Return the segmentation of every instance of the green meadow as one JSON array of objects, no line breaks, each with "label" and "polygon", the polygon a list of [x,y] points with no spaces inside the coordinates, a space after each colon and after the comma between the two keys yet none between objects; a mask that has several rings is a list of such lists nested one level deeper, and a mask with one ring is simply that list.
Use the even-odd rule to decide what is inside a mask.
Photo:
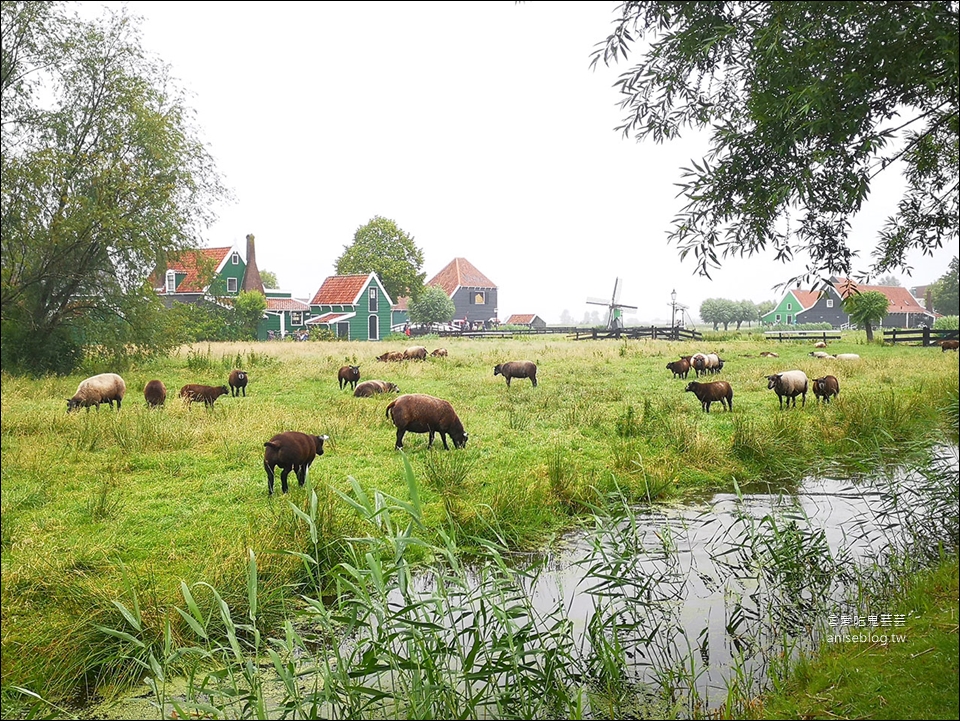
[{"label": "green meadow", "polygon": [[[82,375],[36,379],[2,376],[2,681],[5,699],[15,686],[67,702],[138,679],[144,670],[124,657],[130,640],[101,631],[125,627],[124,612],[135,607],[144,634],[161,643],[167,626],[175,638],[189,636],[188,622],[171,609],[182,602],[181,584],[210,583],[240,616],[247,601],[247,548],[256,552],[259,578],[259,617],[268,628],[295,607],[300,592],[330,593],[330,571],[345,558],[345,539],[367,535],[370,527],[339,494],[351,495],[353,483],[403,499],[408,488],[386,407],[394,395],[358,399],[337,384],[339,366],[359,363],[362,378],[395,382],[403,393],[427,393],[451,401],[470,436],[465,449],[444,451],[439,436],[429,450],[426,435],[407,433],[403,448],[420,486],[423,519],[430,533],[454,531],[468,552],[470,542],[495,537],[513,549],[539,549],[612,497],[638,503],[673,502],[760,483],[789,487],[811,473],[856,474],[903,461],[903,450],[958,437],[958,355],[933,348],[868,345],[854,332],[827,348],[831,353],[858,352],[858,362],[811,358],[812,342],[772,344],[757,340],[706,341],[702,343],[583,341],[544,337],[507,340],[425,339],[426,348],[447,347],[449,357],[399,363],[377,363],[377,354],[411,345],[406,341],[215,344],[188,346],[169,358],[127,369],[95,368]],[[310,483],[319,496],[316,539],[290,507],[305,510],[309,497],[291,474],[291,493],[267,495],[262,443],[284,429],[329,435],[324,454],[310,468]],[[727,364],[719,376],[735,389],[732,414],[715,403],[706,415],[684,380],[673,378],[665,363],[695,351],[718,352]],[[764,376],[796,367],[812,379],[829,373],[839,378],[840,396],[827,406],[808,394],[805,406],[782,411]],[[120,371],[128,392],[119,414],[108,407],[66,414],[66,402],[86,374]],[[246,397],[221,397],[211,409],[184,406],[176,394],[185,383],[223,384],[236,366],[250,373]],[[492,375],[494,364],[523,358],[539,364],[539,385]],[[146,408],[143,387],[157,377],[169,390],[165,408]],[[776,350],[780,358],[760,358],[760,350]],[[312,566],[290,551],[317,559]]]}]

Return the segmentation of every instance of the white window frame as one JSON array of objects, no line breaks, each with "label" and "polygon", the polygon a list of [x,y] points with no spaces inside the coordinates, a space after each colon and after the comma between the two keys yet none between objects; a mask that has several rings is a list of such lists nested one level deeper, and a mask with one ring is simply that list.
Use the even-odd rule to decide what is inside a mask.
[{"label": "white window frame", "polygon": [[174,270],[168,270],[166,274],[166,281],[165,285],[167,293],[174,293],[176,290],[176,274]]},{"label": "white window frame", "polygon": [[368,310],[373,313],[378,312],[378,297],[377,288],[371,286],[368,290]]},{"label": "white window frame", "polygon": [[834,303],[833,299],[827,299],[826,303],[826,307],[828,308],[832,308],[834,307]]},{"label": "white window frame", "polygon": [[291,311],[290,315],[291,321],[291,326],[302,326],[304,323],[303,314],[303,310],[299,311]]},{"label": "white window frame", "polygon": [[238,292],[238,278],[227,278],[227,291],[233,293]]},{"label": "white window frame", "polygon": [[234,252],[232,255],[232,264],[234,265],[238,265],[239,263],[239,257],[238,253]]}]

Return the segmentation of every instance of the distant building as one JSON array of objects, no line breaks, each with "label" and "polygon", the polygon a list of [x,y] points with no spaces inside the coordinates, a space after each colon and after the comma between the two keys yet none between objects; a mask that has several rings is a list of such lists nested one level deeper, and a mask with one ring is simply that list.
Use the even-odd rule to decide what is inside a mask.
[{"label": "distant building", "polygon": [[388,336],[390,329],[393,303],[376,274],[372,272],[366,275],[344,275],[327,277],[309,304],[312,316],[306,325],[312,327],[325,326],[331,329],[338,337],[350,340],[365,340],[376,341]]},{"label": "distant building", "polygon": [[455,306],[454,320],[465,320],[469,323],[497,320],[498,306],[497,286],[465,258],[455,258],[426,284],[441,287],[453,301]]},{"label": "distant building", "polygon": [[203,302],[215,302],[216,298],[238,295],[247,265],[233,246],[187,250],[171,255],[165,267],[157,270],[151,277],[152,285],[166,307],[171,308],[175,302],[197,304]]},{"label": "distant building", "polygon": [[537,315],[533,314],[512,314],[506,321],[506,325],[521,325],[533,328],[541,329],[546,328],[547,324],[544,320]]}]

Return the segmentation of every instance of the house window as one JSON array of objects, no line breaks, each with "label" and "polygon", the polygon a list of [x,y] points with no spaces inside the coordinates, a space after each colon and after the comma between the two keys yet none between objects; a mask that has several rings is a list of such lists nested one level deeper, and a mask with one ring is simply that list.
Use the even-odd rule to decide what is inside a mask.
[{"label": "house window", "polygon": [[369,300],[369,312],[378,312],[378,296],[376,288],[371,287],[368,292]]},{"label": "house window", "polygon": [[780,314],[776,314],[776,321],[777,323],[781,322],[781,316]]},{"label": "house window", "polygon": [[176,292],[176,275],[174,270],[168,270],[166,274],[166,292],[171,293]]},{"label": "house window", "polygon": [[827,299],[826,303],[826,307],[828,308],[832,308],[834,307],[834,303],[833,299]]},{"label": "house window", "polygon": [[792,310],[792,303],[787,302],[786,309],[788,310]]},{"label": "house window", "polygon": [[303,311],[291,311],[291,325],[298,326],[303,325]]},{"label": "house window", "polygon": [[792,316],[791,315],[787,315],[786,318],[786,324],[788,325],[792,324],[793,320]]},{"label": "house window", "polygon": [[234,265],[238,265],[239,263],[239,257],[237,253],[233,253],[232,258],[232,264]]},{"label": "house window", "polygon": [[238,278],[227,278],[227,290],[232,293],[236,293],[238,289]]},{"label": "house window", "polygon": [[341,338],[349,339],[349,322],[340,322],[336,324],[336,337]]},{"label": "house window", "polygon": [[482,291],[476,291],[470,296],[471,300],[471,304],[476,305],[485,305],[485,293]]}]

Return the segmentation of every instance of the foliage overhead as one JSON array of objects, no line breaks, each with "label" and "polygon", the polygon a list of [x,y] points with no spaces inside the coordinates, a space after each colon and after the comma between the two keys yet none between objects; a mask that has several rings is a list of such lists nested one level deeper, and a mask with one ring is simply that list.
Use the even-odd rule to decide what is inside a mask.
[{"label": "foliage overhead", "polygon": [[686,202],[668,235],[683,257],[694,255],[697,273],[706,276],[726,258],[752,256],[769,250],[784,263],[802,252],[808,259],[805,271],[782,285],[804,282],[823,287],[831,275],[854,278],[856,252],[849,245],[851,222],[868,196],[872,182],[881,171],[901,169],[905,186],[899,204],[880,234],[869,270],[856,269],[860,281],[895,268],[910,271],[906,254],[914,249],[929,254],[958,235],[958,59],[958,2],[645,2],[624,1],[613,31],[593,54],[591,64],[625,62],[637,43],[641,58],[616,81],[625,118],[619,129],[623,135],[660,142],[678,137],[684,129],[710,130],[708,155],[683,170],[680,191]]},{"label": "foliage overhead", "polygon": [[59,2],[2,2],[2,9],[2,203],[2,271],[0,291],[4,367],[68,372],[75,363],[61,363],[63,353],[78,361],[87,347],[120,356],[132,350],[162,350],[168,336],[159,330],[158,301],[147,276],[173,251],[201,245],[201,232],[215,219],[210,209],[227,194],[192,123],[192,115],[163,65],[145,54],[140,46],[138,19],[122,10],[89,22],[68,14]]},{"label": "foliage overhead", "polygon": [[884,294],[877,291],[867,291],[865,292],[854,292],[847,296],[843,302],[844,310],[849,314],[851,322],[864,327],[868,342],[873,342],[873,325],[879,323],[886,316],[889,304],[889,300]]},{"label": "foliage overhead", "polygon": [[424,262],[423,253],[415,244],[412,236],[398,227],[394,220],[376,216],[365,225],[357,228],[352,245],[346,246],[344,252],[336,261],[336,271],[339,275],[376,273],[393,302],[404,296],[416,297],[423,288],[425,273],[420,272]]},{"label": "foliage overhead", "polygon": [[456,311],[455,304],[442,288],[430,285],[424,287],[418,296],[409,302],[409,312],[410,320],[415,323],[449,323],[453,318]]}]

